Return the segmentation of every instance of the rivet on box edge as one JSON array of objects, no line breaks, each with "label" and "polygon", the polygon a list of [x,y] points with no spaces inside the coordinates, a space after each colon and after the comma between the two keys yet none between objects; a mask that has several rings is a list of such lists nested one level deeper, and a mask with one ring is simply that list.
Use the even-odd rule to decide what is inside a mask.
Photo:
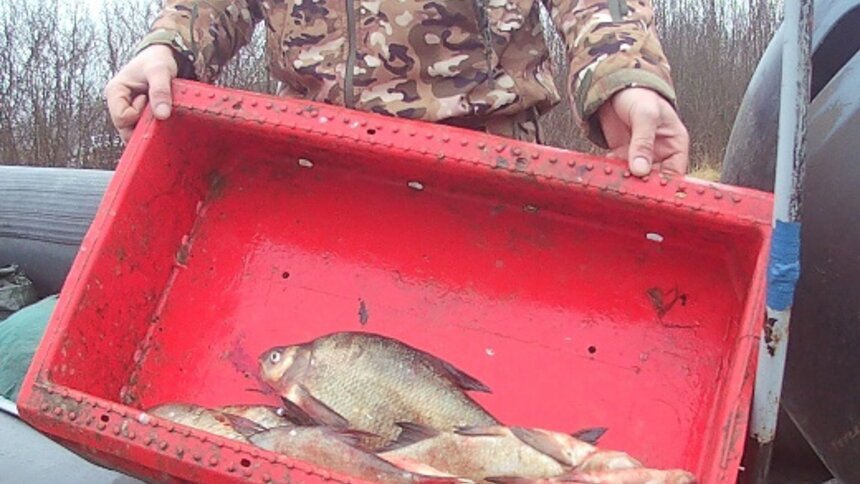
[{"label": "rivet on box edge", "polygon": [[621,177],[628,178],[631,176],[631,172],[628,170],[624,170]]},{"label": "rivet on box edge", "polygon": [[63,409],[60,407],[56,407],[53,412],[55,416],[61,416],[63,412]]},{"label": "rivet on box edge", "polygon": [[400,129],[399,127],[395,127],[391,129],[391,132],[397,134],[395,133],[399,133]]},{"label": "rivet on box edge", "polygon": [[48,404],[44,403],[41,406],[41,410],[44,412],[48,412],[50,408]]},{"label": "rivet on box edge", "polygon": [[212,466],[217,466],[218,462],[218,458],[216,456],[212,456],[209,460],[209,465]]},{"label": "rivet on box edge", "polygon": [[450,137],[446,135],[443,135],[442,140],[445,144],[446,143],[450,141]]},{"label": "rivet on box edge", "polygon": [[77,419],[77,415],[76,412],[72,411],[70,411],[67,416],[70,421],[73,421]]},{"label": "rivet on box edge", "polygon": [[612,167],[608,166],[605,166],[604,169],[604,173],[608,175],[611,174],[612,174],[613,170]]},{"label": "rivet on box edge", "polygon": [[211,92],[208,96],[209,99],[214,99],[215,95],[214,91],[212,94]]},{"label": "rivet on box edge", "polygon": [[265,109],[270,110],[273,108],[273,104],[270,102],[265,105]]},{"label": "rivet on box edge", "polygon": [[226,471],[230,473],[234,472],[236,470],[235,466],[231,461],[226,467]]},{"label": "rivet on box edge", "polygon": [[732,201],[735,203],[739,203],[741,202],[741,198],[739,196],[735,195],[732,196]]},{"label": "rivet on box edge", "polygon": [[261,479],[265,482],[271,482],[272,478],[271,477],[268,473],[265,473],[261,475]]},{"label": "rivet on box edge", "polygon": [[522,152],[521,148],[515,147],[511,149],[513,155],[517,156],[521,156]]},{"label": "rivet on box edge", "polygon": [[586,166],[586,170],[591,171],[595,168],[594,167],[593,163],[587,163]]},{"label": "rivet on box edge", "polygon": [[664,177],[661,177],[660,181],[660,185],[662,186],[666,186],[668,183],[668,179]]},{"label": "rivet on box edge", "polygon": [[540,155],[540,153],[538,152],[534,152],[531,154],[531,158],[534,160],[535,160],[539,159]]},{"label": "rivet on box edge", "polygon": [[365,120],[363,121],[361,121],[360,126],[362,127],[366,127],[368,124],[369,123]]},{"label": "rivet on box edge", "polygon": [[98,430],[102,431],[105,430],[106,426],[107,425],[103,422],[99,422],[97,425]]},{"label": "rivet on box edge", "polygon": [[192,455],[192,458],[196,461],[201,461],[202,459],[202,455],[196,453]]},{"label": "rivet on box edge", "polygon": [[460,145],[464,147],[468,145],[469,144],[468,140],[464,139],[460,141]]},{"label": "rivet on box edge", "polygon": [[482,150],[486,148],[486,143],[482,142],[479,142],[477,145],[478,148]]},{"label": "rivet on box edge", "polygon": [[253,473],[251,469],[244,469],[243,471],[243,475],[246,477],[250,477],[252,474]]},{"label": "rivet on box edge", "polygon": [[128,431],[127,437],[131,440],[135,440],[136,436],[136,433],[133,431]]},{"label": "rivet on box edge", "polygon": [[549,161],[550,164],[554,164],[558,163],[559,160],[557,158],[553,157],[554,158],[550,158]]},{"label": "rivet on box edge", "polygon": [[168,442],[167,441],[163,441],[159,444],[159,448],[163,451],[166,450],[169,446]]},{"label": "rivet on box edge", "polygon": [[500,153],[504,151],[506,147],[506,145],[505,144],[501,144],[496,147],[496,151]]},{"label": "rivet on box edge", "polygon": [[434,137],[433,133],[426,133],[426,135],[425,135],[428,140],[433,138]]},{"label": "rivet on box edge", "polygon": [[718,200],[723,198],[723,194],[721,192],[717,191],[714,193],[714,197]]},{"label": "rivet on box edge", "polygon": [[700,195],[701,195],[705,193],[705,191],[704,187],[700,187],[702,186],[698,187],[697,186],[696,193]]},{"label": "rivet on box edge", "polygon": [[114,435],[120,435],[120,434],[122,430],[120,426],[119,425],[115,425],[117,426],[114,426],[113,431]]}]

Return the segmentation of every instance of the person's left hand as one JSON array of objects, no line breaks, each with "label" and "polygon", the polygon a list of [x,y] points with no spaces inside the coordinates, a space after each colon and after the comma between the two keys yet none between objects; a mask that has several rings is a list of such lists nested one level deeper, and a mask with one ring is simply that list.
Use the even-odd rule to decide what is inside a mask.
[{"label": "person's left hand", "polygon": [[663,171],[682,175],[686,173],[689,162],[689,135],[672,105],[655,91],[645,88],[627,88],[617,93],[607,102],[602,105],[597,114],[612,155],[623,159],[627,159],[631,173],[637,176],[644,176],[650,173],[653,164],[660,164]]}]

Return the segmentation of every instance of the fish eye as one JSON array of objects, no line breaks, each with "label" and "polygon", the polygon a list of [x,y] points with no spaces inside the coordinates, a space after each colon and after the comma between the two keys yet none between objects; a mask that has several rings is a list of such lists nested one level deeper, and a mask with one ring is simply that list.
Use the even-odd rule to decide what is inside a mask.
[{"label": "fish eye", "polygon": [[269,356],[269,359],[271,363],[277,363],[280,359],[280,353],[278,352],[271,352]]}]

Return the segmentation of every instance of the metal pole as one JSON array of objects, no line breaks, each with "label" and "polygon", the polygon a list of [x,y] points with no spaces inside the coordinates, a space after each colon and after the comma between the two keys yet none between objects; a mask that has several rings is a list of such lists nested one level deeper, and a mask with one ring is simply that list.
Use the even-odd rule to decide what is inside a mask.
[{"label": "metal pole", "polygon": [[750,430],[752,461],[745,473],[745,482],[766,483],[776,430],[785,365],[791,310],[796,284],[800,274],[800,218],[805,170],[805,146],[807,115],[810,93],[811,67],[811,38],[813,14],[812,0],[786,0],[784,5],[782,73],[776,171],[774,191],[773,234],[768,275],[766,320],[760,342]]}]

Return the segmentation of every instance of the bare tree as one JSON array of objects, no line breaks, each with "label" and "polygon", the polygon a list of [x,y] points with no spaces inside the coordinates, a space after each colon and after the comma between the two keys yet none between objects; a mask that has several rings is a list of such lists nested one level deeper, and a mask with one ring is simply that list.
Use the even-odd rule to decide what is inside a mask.
[{"label": "bare tree", "polygon": [[[7,61],[0,64],[0,164],[20,164],[112,168],[124,148],[110,122],[102,94],[103,87],[130,57],[137,42],[149,27],[159,7],[160,0],[105,0],[96,16],[75,0],[10,0],[0,3],[0,50]],[[721,0],[654,0],[657,8],[656,24],[672,67],[681,115],[691,132],[693,166],[716,166],[721,159],[734,119],[748,81],[776,27],[780,0],[752,0],[725,2]],[[277,86],[270,76],[265,50],[265,29],[260,25],[251,42],[224,71],[218,84],[273,94]],[[562,147],[587,151],[595,148],[579,135],[566,101],[545,116],[542,123],[546,143]],[[564,47],[548,20],[547,11],[541,11],[554,62],[557,86],[564,94],[567,74],[564,58]]]}]

